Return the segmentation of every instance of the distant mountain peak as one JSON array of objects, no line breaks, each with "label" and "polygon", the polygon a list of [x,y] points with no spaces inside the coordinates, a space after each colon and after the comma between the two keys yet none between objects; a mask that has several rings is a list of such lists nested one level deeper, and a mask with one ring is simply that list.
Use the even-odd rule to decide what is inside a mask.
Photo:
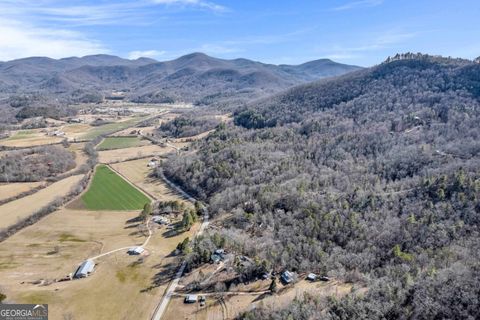
[{"label": "distant mountain peak", "polygon": [[480,65],[480,56],[475,59],[474,60],[475,63],[479,63]]}]

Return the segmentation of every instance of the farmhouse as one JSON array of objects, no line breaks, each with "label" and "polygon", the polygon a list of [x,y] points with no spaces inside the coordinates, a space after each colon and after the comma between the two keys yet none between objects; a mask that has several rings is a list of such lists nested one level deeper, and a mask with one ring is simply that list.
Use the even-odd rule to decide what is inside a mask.
[{"label": "farmhouse", "polygon": [[74,278],[84,278],[88,276],[89,274],[93,272],[95,265],[95,263],[91,260],[86,260],[78,267],[74,275]]},{"label": "farmhouse", "polygon": [[197,295],[187,295],[185,298],[184,303],[196,303],[197,301]]},{"label": "farmhouse", "polygon": [[152,219],[153,222],[160,224],[168,224],[170,223],[169,219],[165,218],[167,217],[158,216],[154,216]]},{"label": "farmhouse", "polygon": [[131,248],[126,252],[130,255],[139,255],[143,253],[144,252],[144,248],[139,246],[140,247],[133,247]]},{"label": "farmhouse", "polygon": [[293,280],[293,274],[287,270],[281,274],[281,280],[284,284],[288,284],[292,282]]}]

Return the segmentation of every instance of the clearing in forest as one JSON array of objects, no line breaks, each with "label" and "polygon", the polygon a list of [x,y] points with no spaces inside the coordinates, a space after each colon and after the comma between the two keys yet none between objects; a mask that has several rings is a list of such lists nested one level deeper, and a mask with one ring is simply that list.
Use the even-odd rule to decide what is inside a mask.
[{"label": "clearing in forest", "polygon": [[107,150],[120,149],[141,146],[143,141],[138,137],[106,137],[99,146],[98,144],[97,150]]},{"label": "clearing in forest", "polygon": [[91,210],[133,210],[142,209],[145,204],[151,202],[148,197],[118,175],[105,165],[99,165],[96,170],[91,185],[86,193],[81,198],[86,209]]}]

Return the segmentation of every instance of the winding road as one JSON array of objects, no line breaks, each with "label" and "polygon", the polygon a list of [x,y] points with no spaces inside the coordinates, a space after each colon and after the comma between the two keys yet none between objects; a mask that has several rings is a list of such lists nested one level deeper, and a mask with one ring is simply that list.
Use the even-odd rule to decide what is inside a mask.
[{"label": "winding road", "polygon": [[[167,308],[171,298],[174,294],[176,288],[184,272],[187,265],[187,262],[184,260],[181,265],[168,287],[162,299],[155,310],[151,319],[154,320],[160,320],[165,312]],[[181,194],[187,199],[192,202],[196,202],[196,199],[187,193],[174,183],[166,178],[163,173],[163,171],[159,171],[162,178],[169,186],[177,191]],[[206,211],[201,226],[195,235],[194,238],[202,235],[204,231],[207,227],[209,222],[209,218],[208,211]]]}]

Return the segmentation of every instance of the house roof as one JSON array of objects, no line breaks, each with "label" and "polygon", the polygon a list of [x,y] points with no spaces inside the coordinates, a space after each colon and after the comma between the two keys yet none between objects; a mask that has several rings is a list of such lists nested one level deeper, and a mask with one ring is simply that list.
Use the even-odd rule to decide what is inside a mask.
[{"label": "house roof", "polygon": [[144,250],[144,248],[139,246],[140,247],[133,247],[128,250],[128,252],[142,253]]},{"label": "house roof", "polygon": [[92,260],[86,260],[80,265],[75,273],[75,275],[85,275],[92,272],[94,268],[95,264]]},{"label": "house roof", "polygon": [[197,295],[187,295],[186,298],[187,301],[197,301]]}]

